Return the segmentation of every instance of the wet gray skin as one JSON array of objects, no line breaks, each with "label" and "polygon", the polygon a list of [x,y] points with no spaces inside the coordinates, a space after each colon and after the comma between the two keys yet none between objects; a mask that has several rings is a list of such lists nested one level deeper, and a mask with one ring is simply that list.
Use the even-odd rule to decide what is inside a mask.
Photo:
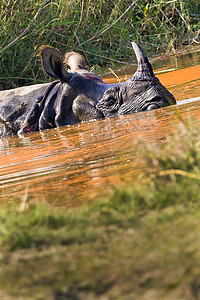
[{"label": "wet gray skin", "polygon": [[[96,75],[85,70],[84,58],[79,54],[73,52],[71,56],[65,56],[65,61],[57,49],[47,46],[43,46],[41,50],[41,59],[43,68],[46,73],[57,80],[51,83],[20,88],[8,91],[4,91],[0,92],[0,100],[2,100],[0,110],[0,135],[14,133],[20,131],[27,132],[40,130],[67,125],[89,120],[106,118],[155,109],[171,105],[176,103],[175,99],[171,93],[164,87],[154,75],[151,64],[140,46],[133,41],[132,45],[136,55],[138,63],[138,68],[134,75],[124,83],[108,84],[102,81],[102,79]],[[71,69],[65,68],[67,64]]]}]

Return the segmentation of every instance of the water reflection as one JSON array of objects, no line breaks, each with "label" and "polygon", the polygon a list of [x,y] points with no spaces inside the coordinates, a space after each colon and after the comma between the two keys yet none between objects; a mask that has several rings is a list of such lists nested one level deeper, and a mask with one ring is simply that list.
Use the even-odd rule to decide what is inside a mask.
[{"label": "water reflection", "polygon": [[[193,66],[194,63],[192,59],[192,66],[179,70],[158,75],[161,82],[169,88],[181,102],[177,106],[164,108],[153,111],[135,114],[94,122],[85,123],[44,131],[40,133],[28,134],[20,137],[4,138],[0,140],[0,201],[20,201],[28,189],[29,199],[33,201],[47,201],[55,205],[63,205],[67,206],[78,201],[87,201],[108,192],[113,184],[118,184],[133,178],[138,169],[144,167],[140,159],[135,141],[139,139],[151,142],[155,146],[166,137],[176,131],[178,127],[183,126],[182,120],[189,123],[193,122],[199,124],[200,114],[200,102],[199,93],[200,69],[199,65]],[[169,69],[171,64],[163,66]],[[185,100],[191,98],[196,99]]]}]

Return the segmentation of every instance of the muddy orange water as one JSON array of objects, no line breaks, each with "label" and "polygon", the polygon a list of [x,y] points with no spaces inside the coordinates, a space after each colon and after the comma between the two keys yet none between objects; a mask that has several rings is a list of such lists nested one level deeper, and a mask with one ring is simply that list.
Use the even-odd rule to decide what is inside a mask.
[{"label": "muddy orange water", "polygon": [[[113,185],[118,185],[131,179],[140,167],[140,163],[137,148],[134,142],[138,138],[149,141],[156,144],[169,135],[176,131],[182,124],[178,116],[182,117],[186,122],[199,125],[200,121],[200,51],[196,53],[154,61],[153,66],[156,75],[160,80],[174,95],[178,102],[176,106],[109,119],[48,130],[38,133],[0,139],[0,202],[21,201],[27,198],[31,201],[45,201],[58,206],[67,206],[99,197],[111,190]],[[135,71],[135,67],[128,67],[122,70],[115,70],[121,81],[125,80]],[[104,79],[108,82],[114,82],[118,80],[114,76]]]}]

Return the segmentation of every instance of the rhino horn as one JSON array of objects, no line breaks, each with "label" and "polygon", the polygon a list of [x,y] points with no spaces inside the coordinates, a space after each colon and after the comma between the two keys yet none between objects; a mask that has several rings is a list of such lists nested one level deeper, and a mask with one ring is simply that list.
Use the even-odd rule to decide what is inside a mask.
[{"label": "rhino horn", "polygon": [[69,80],[71,78],[72,74],[68,72],[67,71],[63,62],[63,58],[60,52],[60,51],[55,48],[48,46],[42,46],[40,50],[40,54],[41,58],[42,66],[45,72],[50,76],[54,78],[59,79],[63,82],[65,82]]},{"label": "rhino horn", "polygon": [[146,81],[155,79],[155,75],[154,75],[152,67],[146,55],[143,50],[137,43],[133,42],[132,41],[132,46],[134,50],[138,63],[138,67],[134,75],[130,78],[131,80],[142,81]]}]

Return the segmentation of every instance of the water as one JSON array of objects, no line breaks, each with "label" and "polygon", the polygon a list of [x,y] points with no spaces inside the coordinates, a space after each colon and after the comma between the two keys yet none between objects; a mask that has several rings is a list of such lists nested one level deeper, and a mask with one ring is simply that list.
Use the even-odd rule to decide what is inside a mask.
[{"label": "water", "polygon": [[[155,144],[159,143],[165,138],[175,132],[182,124],[179,116],[188,123],[199,126],[200,120],[200,52],[154,61],[153,65],[156,75],[160,80],[174,95],[178,102],[176,106],[115,118],[93,122],[85,123],[48,130],[38,133],[0,139],[0,202],[21,201],[27,197],[31,201],[44,201],[59,206],[66,206],[94,199],[110,192],[113,186],[126,182],[132,179],[139,169],[144,167],[140,159],[135,142],[138,138]],[[134,72],[135,68],[129,68],[115,71],[122,81],[128,77]],[[107,82],[116,82],[116,78],[106,78]]]}]

